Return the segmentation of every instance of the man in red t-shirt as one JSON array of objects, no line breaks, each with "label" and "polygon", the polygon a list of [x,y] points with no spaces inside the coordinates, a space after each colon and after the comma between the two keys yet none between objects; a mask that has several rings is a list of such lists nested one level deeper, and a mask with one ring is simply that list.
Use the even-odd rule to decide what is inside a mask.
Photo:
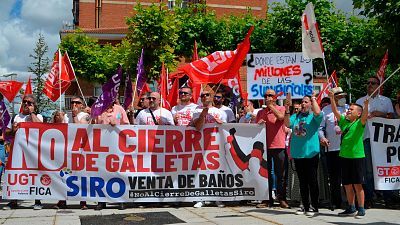
[{"label": "man in red t-shirt", "polygon": [[285,107],[276,104],[276,94],[274,90],[268,89],[264,96],[267,107],[257,113],[256,120],[258,124],[265,124],[266,128],[267,150],[267,162],[269,177],[268,181],[269,185],[269,201],[256,206],[259,208],[273,206],[272,189],[273,180],[271,175],[272,161],[273,159],[274,172],[276,179],[277,196],[280,203],[280,207],[285,208],[289,208],[286,199],[286,194],[287,158],[287,153],[285,147],[285,140],[286,136],[284,123]]}]

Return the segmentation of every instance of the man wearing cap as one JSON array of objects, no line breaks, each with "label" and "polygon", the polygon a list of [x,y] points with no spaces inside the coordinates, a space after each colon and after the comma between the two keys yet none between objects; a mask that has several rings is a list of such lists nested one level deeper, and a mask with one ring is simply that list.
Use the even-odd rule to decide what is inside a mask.
[{"label": "man wearing cap", "polygon": [[[367,95],[360,98],[355,102],[364,107],[364,102],[367,97],[369,98],[368,118],[378,117],[387,118],[394,118],[394,111],[393,106],[390,99],[386,97],[379,94],[379,90],[375,91],[379,86],[380,82],[379,78],[374,76],[369,78],[366,83],[367,87]],[[365,193],[365,208],[369,208],[373,207],[374,180],[373,174],[372,157],[370,142],[370,137],[369,130],[365,128],[364,135],[364,149],[366,157],[366,170]],[[390,191],[383,191],[385,203],[388,203],[391,193]]]},{"label": "man wearing cap", "polygon": [[[330,193],[332,206],[333,210],[334,208],[340,209],[342,204],[341,185],[341,176],[340,159],[339,155],[342,131],[338,125],[338,121],[333,112],[332,111],[332,105],[327,105],[322,109],[323,115],[323,119],[320,126],[319,133],[319,138],[321,145],[325,147],[325,151],[327,156],[328,174],[330,186]],[[346,93],[344,93],[341,87],[332,88],[332,92],[334,93],[334,99],[338,110],[340,114],[344,115],[349,107],[346,103]]]}]

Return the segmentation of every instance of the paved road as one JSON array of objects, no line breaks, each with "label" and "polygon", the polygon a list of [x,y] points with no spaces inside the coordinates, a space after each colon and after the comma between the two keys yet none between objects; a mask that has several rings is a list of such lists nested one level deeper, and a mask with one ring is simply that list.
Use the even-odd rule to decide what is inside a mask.
[{"label": "paved road", "polygon": [[[7,224],[49,225],[110,224],[114,225],[125,224],[192,224],[205,225],[214,224],[229,225],[278,224],[306,224],[310,225],[323,224],[400,224],[400,210],[376,209],[367,210],[366,218],[360,219],[356,219],[352,217],[337,217],[338,210],[334,211],[330,211],[326,209],[321,209],[319,215],[313,218],[309,218],[303,215],[294,215],[295,209],[280,209],[279,207],[266,209],[258,209],[252,206],[243,206],[219,208],[215,207],[207,207],[196,209],[191,207],[169,208],[132,208],[124,210],[118,210],[116,205],[112,205],[108,208],[101,211],[96,211],[92,209],[83,211],[79,209],[79,202],[67,202],[74,205],[69,209],[61,210],[56,210],[51,208],[56,202],[45,202],[45,207],[43,210],[35,211],[30,207],[33,203],[32,201],[23,201],[18,210],[0,210],[0,224]],[[1,202],[0,207],[4,206],[6,202]]]}]

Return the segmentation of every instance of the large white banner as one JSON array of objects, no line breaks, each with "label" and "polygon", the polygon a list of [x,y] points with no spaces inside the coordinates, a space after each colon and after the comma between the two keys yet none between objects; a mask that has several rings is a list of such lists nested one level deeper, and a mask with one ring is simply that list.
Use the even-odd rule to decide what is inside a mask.
[{"label": "large white banner", "polygon": [[247,90],[249,95],[248,99],[262,99],[267,89],[271,89],[275,90],[277,94],[283,91],[283,95],[278,98],[284,99],[287,92],[291,92],[292,98],[301,98],[306,95],[312,95],[313,89],[313,73],[312,60],[304,58],[301,52],[296,52],[292,53],[269,53],[247,54]]},{"label": "large white banner", "polygon": [[266,139],[265,126],[246,124],[229,124],[218,126],[206,126],[200,132],[188,127],[166,126],[126,126],[60,124],[22,123],[16,134],[14,145],[7,164],[2,195],[7,199],[64,199],[109,202],[163,202],[209,200],[231,201],[236,200],[259,200],[268,198],[268,178],[266,159]]},{"label": "large white banner", "polygon": [[400,189],[400,119],[394,119],[374,118],[368,121],[368,130],[369,128],[371,146],[375,189],[380,190],[396,190]]}]

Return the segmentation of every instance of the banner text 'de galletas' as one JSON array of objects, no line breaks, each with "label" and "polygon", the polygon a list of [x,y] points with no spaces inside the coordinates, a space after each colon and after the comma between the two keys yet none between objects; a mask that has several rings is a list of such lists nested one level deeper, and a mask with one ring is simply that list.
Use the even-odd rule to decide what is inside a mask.
[{"label": "banner text 'de galletas'", "polygon": [[[213,200],[260,199],[266,195],[267,181],[264,170],[265,155],[265,127],[254,125],[236,125],[238,132],[231,125],[215,126],[206,126],[201,132],[187,127],[161,126],[128,126],[82,125],[22,123],[16,135],[13,150],[7,165],[6,186],[3,190],[3,197],[13,199],[67,199],[117,202],[126,201],[189,201],[205,199]],[[247,157],[238,157],[237,152],[243,155]],[[252,153],[259,152],[259,156]]]}]

